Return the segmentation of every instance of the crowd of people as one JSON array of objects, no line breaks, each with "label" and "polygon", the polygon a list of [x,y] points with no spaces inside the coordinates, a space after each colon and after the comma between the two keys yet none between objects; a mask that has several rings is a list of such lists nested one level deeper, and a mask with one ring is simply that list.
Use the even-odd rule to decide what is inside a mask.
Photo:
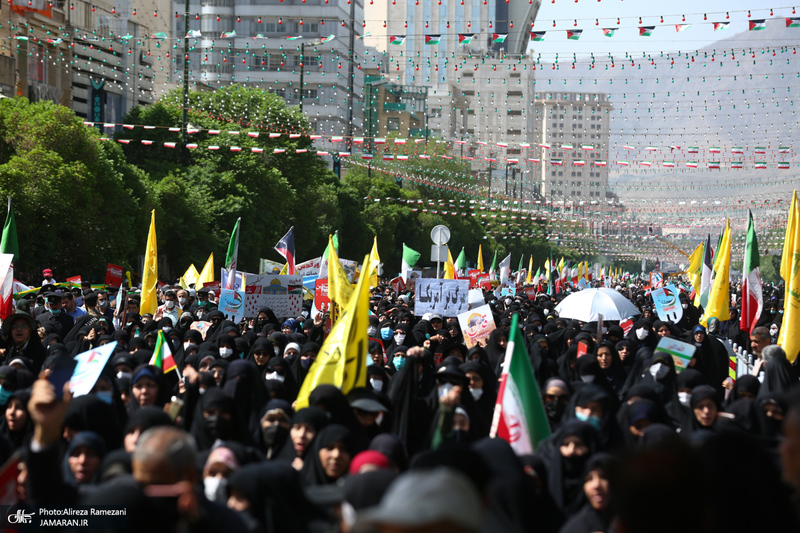
[{"label": "crowd of people", "polygon": [[[741,331],[735,305],[727,322],[712,318],[700,325],[701,311],[682,293],[683,317],[676,323],[656,319],[646,283],[629,280],[618,288],[641,312],[627,333],[619,323],[587,324],[557,315],[556,306],[568,293],[507,297],[484,291],[497,325],[485,345],[467,349],[457,318],[414,313],[414,292],[397,294],[385,283],[372,290],[368,334],[367,366],[367,385],[344,393],[333,385],[320,385],[309,395],[308,406],[295,410],[299,388],[311,370],[327,332],[326,316],[312,317],[309,301],[300,316],[277,317],[269,307],[236,324],[217,309],[213,291],[166,286],[159,290],[159,309],[153,314],[141,314],[137,295],[90,287],[68,288],[51,282],[17,300],[15,313],[2,321],[0,401],[6,412],[0,424],[0,459],[18,462],[17,505],[126,506],[129,531],[548,532],[585,533],[797,531],[800,526],[800,401],[794,393],[800,374],[775,341],[782,322],[782,289],[765,286],[765,310],[753,332]],[[490,436],[511,321],[517,313],[551,433],[530,455],[517,456],[508,442]],[[90,393],[75,397],[53,377],[74,365],[73,356],[115,341],[115,351]],[[678,372],[671,356],[656,349],[660,337],[680,339],[697,347],[688,369]],[[755,355],[752,374],[729,379],[728,364],[734,342]],[[178,369],[167,373],[150,364],[159,332],[164,332]],[[195,327],[201,322],[211,323],[204,334]]]}]

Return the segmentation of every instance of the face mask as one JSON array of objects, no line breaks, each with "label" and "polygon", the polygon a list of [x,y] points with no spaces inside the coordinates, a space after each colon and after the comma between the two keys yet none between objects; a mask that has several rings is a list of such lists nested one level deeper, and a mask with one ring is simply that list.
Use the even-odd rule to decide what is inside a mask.
[{"label": "face mask", "polygon": [[396,334],[395,336],[394,334],[394,339],[395,343],[399,345],[403,344],[404,341],[406,336],[405,334]]},{"label": "face mask", "polygon": [[298,356],[293,354],[292,355],[288,355],[283,358],[286,363],[290,365],[296,360]]},{"label": "face mask", "polygon": [[545,410],[549,419],[556,421],[560,420],[566,407],[566,403],[556,400],[546,401],[544,407],[545,405]]},{"label": "face mask", "polygon": [[204,492],[207,498],[211,501],[223,500],[225,493],[226,495],[227,478],[216,477],[207,477],[203,479],[204,487]]},{"label": "face mask", "polygon": [[688,305],[687,303],[683,303],[682,306],[682,308],[685,309],[683,310],[688,309]]},{"label": "face mask", "polygon": [[49,309],[49,312],[53,315],[58,315],[61,311],[61,309]]},{"label": "face mask", "polygon": [[283,442],[290,432],[284,427],[278,424],[275,424],[270,426],[262,428],[262,436],[264,443],[267,448],[272,447]]},{"label": "face mask", "polygon": [[576,411],[575,414],[576,418],[581,421],[587,422],[592,425],[595,429],[600,430],[601,424],[601,419],[594,415],[587,415],[581,412]]},{"label": "face mask", "polygon": [[189,347],[194,345],[194,343],[190,342],[184,342],[183,345],[184,352],[185,350],[186,352],[189,348]]},{"label": "face mask", "polygon": [[447,395],[454,387],[454,385],[450,383],[446,383],[438,387],[438,394],[440,398],[443,396]]},{"label": "face mask", "polygon": [[233,354],[233,350],[230,348],[224,347],[220,347],[219,350],[220,357],[225,358],[229,357]]},{"label": "face mask", "polygon": [[181,297],[177,299],[181,307],[185,306],[185,305],[187,302],[187,298],[185,297]]},{"label": "face mask", "polygon": [[314,358],[307,358],[305,359],[301,358],[300,361],[301,365],[304,369],[308,369],[310,367],[314,360]]},{"label": "face mask", "polygon": [[403,369],[402,368],[405,366],[406,362],[406,358],[402,356],[398,356],[393,358],[393,363],[395,367],[398,371]]},{"label": "face mask", "polygon": [[677,395],[678,393],[679,402],[686,407],[690,407],[691,397],[691,393],[683,392],[678,392]]},{"label": "face mask", "polygon": [[381,336],[382,340],[387,341],[391,339],[392,337],[392,332],[391,328],[386,327],[381,329]]},{"label": "face mask", "polygon": [[481,389],[476,389],[470,388],[470,393],[472,394],[473,398],[475,401],[479,401],[482,396],[484,391]]},{"label": "face mask", "polygon": [[119,379],[125,378],[130,379],[132,378],[132,373],[125,372],[119,371],[121,372],[117,372],[116,376],[118,380]]},{"label": "face mask", "polygon": [[231,420],[216,415],[215,415],[204,418],[204,425],[208,436],[214,440],[218,439],[225,440],[231,436],[232,430]]},{"label": "face mask", "polygon": [[10,397],[13,393],[13,391],[11,391],[7,390],[4,386],[0,386],[0,405],[5,405],[9,402]]},{"label": "face mask", "polygon": [[278,346],[274,346],[274,353],[277,357],[280,353],[280,348]]},{"label": "face mask", "polygon": [[370,378],[369,380],[372,387],[374,391],[379,392],[381,392],[383,387],[383,381],[379,379],[374,378]]},{"label": "face mask", "polygon": [[170,326],[163,326],[162,329],[163,332],[164,330],[164,333],[168,333],[173,328]]},{"label": "face mask", "polygon": [[165,308],[171,310],[175,307],[175,301],[173,300],[169,300],[165,302]]},{"label": "face mask", "polygon": [[102,301],[98,301],[98,307],[102,309],[103,309],[107,308],[109,304],[108,300],[104,300]]},{"label": "face mask", "polygon": [[636,330],[636,335],[639,340],[643,340],[647,338],[649,331],[645,328],[641,328]]},{"label": "face mask", "polygon": [[661,363],[656,363],[650,366],[649,371],[653,378],[657,380],[661,379],[667,375],[669,371],[669,367]]},{"label": "face mask", "polygon": [[582,382],[587,383],[593,383],[595,379],[595,376],[593,375],[582,375],[581,378]]},{"label": "face mask", "polygon": [[268,373],[265,377],[266,380],[275,380],[282,383],[284,382],[285,378],[286,377],[282,376],[276,372],[270,372],[272,373]]},{"label": "face mask", "polygon": [[200,395],[201,395],[205,394],[207,389],[201,387],[198,391]]},{"label": "face mask", "polygon": [[98,391],[94,394],[105,403],[110,405],[111,404],[113,400],[112,395],[112,391]]},{"label": "face mask", "polygon": [[378,333],[378,328],[374,326],[368,326],[367,331],[368,337],[373,338],[377,337]]},{"label": "face mask", "polygon": [[773,337],[778,335],[778,329],[776,328],[771,328],[770,331],[770,335],[773,336]]}]

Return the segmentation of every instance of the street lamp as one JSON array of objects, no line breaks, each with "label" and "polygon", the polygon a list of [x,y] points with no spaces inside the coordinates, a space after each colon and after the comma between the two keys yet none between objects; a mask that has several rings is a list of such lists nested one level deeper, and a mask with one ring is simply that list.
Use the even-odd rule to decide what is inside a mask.
[{"label": "street lamp", "polygon": [[[304,56],[305,42],[302,42],[300,46],[300,56],[299,61],[300,65],[299,96],[299,109],[302,115],[303,110],[304,90]],[[315,46],[323,44],[321,40],[316,40],[308,44]]]},{"label": "street lamp", "polygon": [[[373,110],[375,104],[373,94],[373,87],[387,84],[389,82],[380,76],[365,76],[364,84],[367,91],[365,118],[367,121],[367,129],[368,149],[369,153],[374,155],[374,137],[373,124],[375,119]],[[368,177],[371,177],[371,159],[368,163]]]}]

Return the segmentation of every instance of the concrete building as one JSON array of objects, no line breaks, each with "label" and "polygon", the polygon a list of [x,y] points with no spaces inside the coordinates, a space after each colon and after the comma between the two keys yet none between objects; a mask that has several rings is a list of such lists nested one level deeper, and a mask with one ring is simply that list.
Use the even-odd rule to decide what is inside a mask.
[{"label": "concrete building", "polygon": [[[606,94],[569,92],[543,92],[534,94],[534,111],[532,115],[535,121],[534,136],[530,139],[532,150],[541,161],[538,167],[538,184],[542,195],[552,201],[604,201],[610,193],[606,192],[608,181],[608,166],[596,166],[609,159],[610,125],[609,114],[612,108]],[[550,149],[540,148],[540,144],[549,145]]]},{"label": "concrete building", "polygon": [[[348,123],[353,122],[353,135],[362,130],[362,105],[356,100],[351,111],[348,99],[350,85],[348,81],[351,19],[364,20],[363,0],[353,0],[351,4],[344,0],[192,0],[189,5],[189,28],[193,35],[190,40],[188,77],[191,83],[202,83],[211,87],[225,86],[236,83],[262,88],[283,97],[289,105],[299,105],[302,85],[302,105],[314,131],[324,136],[317,145],[324,148],[328,136],[350,135]],[[178,17],[173,19],[172,35],[184,37],[185,1],[173,1],[172,6]],[[353,43],[355,62],[364,61],[366,50],[361,36],[363,24],[355,23]],[[183,78],[183,39],[178,39],[176,82],[181,83]],[[354,92],[357,99],[363,90],[363,71],[354,63]],[[340,142],[335,149],[343,148]]]}]

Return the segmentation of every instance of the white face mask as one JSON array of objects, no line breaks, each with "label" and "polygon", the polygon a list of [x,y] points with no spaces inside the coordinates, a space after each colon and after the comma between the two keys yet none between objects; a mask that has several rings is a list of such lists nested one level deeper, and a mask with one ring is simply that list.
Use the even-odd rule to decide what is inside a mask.
[{"label": "white face mask", "polygon": [[395,334],[394,337],[395,342],[397,345],[401,345],[404,341],[406,337],[406,335],[404,334]]},{"label": "white face mask", "polygon": [[284,382],[285,378],[286,377],[282,376],[276,372],[270,372],[272,373],[268,373],[265,377],[266,380],[275,380],[280,382]]},{"label": "white face mask", "polygon": [[683,310],[688,309],[688,303],[683,303],[682,306]]},{"label": "white face mask", "polygon": [[170,326],[164,326],[163,325],[162,330],[164,333],[168,333],[173,328]]},{"label": "white face mask", "polygon": [[368,326],[367,331],[368,337],[375,338],[377,338],[378,332],[378,328],[374,326]]},{"label": "white face mask", "polygon": [[165,302],[165,308],[171,310],[175,307],[175,301],[173,300],[168,300],[166,301]]},{"label": "white face mask", "polygon": [[593,375],[583,375],[585,376],[581,376],[581,378],[582,382],[587,383],[593,383],[595,379],[595,376]]},{"label": "white face mask", "polygon": [[203,479],[204,488],[204,492],[207,498],[211,501],[221,500],[226,492],[227,482],[227,478],[216,477],[207,477]]},{"label": "white face mask", "polygon": [[641,328],[636,330],[636,335],[639,340],[643,340],[647,338],[649,331],[645,328]]},{"label": "white face mask", "polygon": [[482,389],[478,389],[470,388],[470,392],[472,395],[474,400],[477,401],[482,397],[484,391]]},{"label": "white face mask", "polygon": [[274,352],[277,357],[280,353],[280,350],[278,346],[275,346],[274,348]]},{"label": "white face mask", "polygon": [[770,328],[770,335],[772,336],[776,336],[778,333],[778,329],[776,328]]},{"label": "white face mask", "polygon": [[370,378],[369,380],[371,385],[372,385],[373,390],[377,392],[381,392],[384,384],[382,380],[375,378]]},{"label": "white face mask", "polygon": [[184,351],[188,350],[190,346],[191,346],[195,343],[189,342],[184,342],[183,345]]},{"label": "white face mask", "polygon": [[230,348],[224,347],[220,347],[219,350],[220,357],[224,358],[228,357],[233,354],[233,350]]},{"label": "white face mask", "polygon": [[691,397],[691,393],[685,392],[678,392],[677,395],[678,393],[679,402],[686,407],[690,407]]},{"label": "white face mask", "polygon": [[650,374],[652,375],[654,379],[658,380],[662,378],[668,374],[669,368],[661,363],[654,363],[649,369]]},{"label": "white face mask", "polygon": [[187,298],[185,297],[181,297],[177,299],[181,307],[185,306],[185,305],[187,302]]}]

